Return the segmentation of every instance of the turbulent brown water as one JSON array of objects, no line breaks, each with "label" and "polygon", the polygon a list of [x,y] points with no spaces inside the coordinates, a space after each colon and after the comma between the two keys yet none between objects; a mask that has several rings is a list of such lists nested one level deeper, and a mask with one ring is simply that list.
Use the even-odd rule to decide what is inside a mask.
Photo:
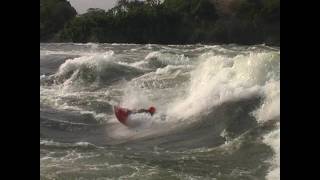
[{"label": "turbulent brown water", "polygon": [[[263,45],[249,46],[227,45],[160,45],[150,44],[146,45],[132,44],[52,44],[40,44],[40,179],[191,179],[279,179],[280,152],[280,49]],[[143,114],[132,116],[132,121],[140,122],[138,127],[126,128],[115,119],[112,109],[113,104],[135,109],[153,106],[157,107],[157,112],[153,117]]]}]

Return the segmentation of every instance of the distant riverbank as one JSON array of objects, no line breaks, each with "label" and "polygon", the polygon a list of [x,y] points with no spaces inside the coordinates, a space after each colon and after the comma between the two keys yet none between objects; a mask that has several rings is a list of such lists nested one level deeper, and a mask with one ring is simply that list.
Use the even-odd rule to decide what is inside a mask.
[{"label": "distant riverbank", "polygon": [[280,0],[231,0],[219,2],[207,0],[194,0],[190,1],[178,0],[166,0],[162,3],[157,0],[150,0],[146,2],[121,0],[115,7],[106,12],[101,9],[89,9],[86,14],[77,15],[73,7],[66,0],[40,0],[40,42],[68,42],[85,43],[89,42],[110,43],[165,44],[194,44],[198,43],[211,44],[227,44],[231,43],[248,45],[257,44],[264,44],[274,46],[280,46]]}]

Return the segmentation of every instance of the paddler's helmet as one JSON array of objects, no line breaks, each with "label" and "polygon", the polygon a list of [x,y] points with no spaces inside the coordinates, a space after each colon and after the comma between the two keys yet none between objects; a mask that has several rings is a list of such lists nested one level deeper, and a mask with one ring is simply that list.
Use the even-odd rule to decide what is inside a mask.
[{"label": "paddler's helmet", "polygon": [[149,113],[154,114],[156,110],[155,107],[152,106],[148,109]]}]

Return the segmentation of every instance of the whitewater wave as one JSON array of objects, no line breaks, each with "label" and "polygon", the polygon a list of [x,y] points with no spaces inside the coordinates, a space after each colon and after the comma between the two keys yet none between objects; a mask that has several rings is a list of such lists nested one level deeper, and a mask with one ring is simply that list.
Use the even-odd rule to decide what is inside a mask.
[{"label": "whitewater wave", "polygon": [[98,86],[105,86],[109,85],[114,82],[120,80],[129,80],[143,73],[140,69],[137,69],[129,66],[122,65],[114,61],[113,51],[109,51],[104,54],[99,54],[92,56],[84,56],[77,58],[68,60],[63,63],[59,68],[56,74],[51,77],[56,84],[62,84],[66,87],[74,85],[80,85],[84,86],[86,85],[90,85],[94,83]]},{"label": "whitewater wave", "polygon": [[[270,96],[270,93],[263,93],[270,87],[269,82],[279,82],[279,55],[270,53],[260,53],[250,54],[250,56],[246,56],[240,55],[232,58],[221,56],[213,56],[210,54],[205,54],[200,57],[201,62],[192,74],[188,93],[183,95],[181,100],[172,104],[168,113],[173,114],[174,116],[186,119],[191,116],[197,114],[210,110],[214,106],[220,104],[226,101],[234,100],[258,94]],[[178,112],[185,111],[188,111],[182,115]],[[273,107],[276,109],[279,107]]]},{"label": "whitewater wave", "polygon": [[[96,44],[76,44],[79,52],[75,53],[76,57],[69,57],[70,53],[43,55],[41,67],[44,73],[40,74],[40,117],[41,137],[45,139],[40,146],[46,149],[53,149],[61,146],[67,149],[78,148],[77,142],[87,142],[96,146],[103,146],[126,147],[135,152],[141,151],[146,152],[157,149],[153,158],[165,159],[175,153],[183,153],[176,161],[186,161],[179,166],[189,163],[192,168],[205,167],[205,162],[201,161],[201,157],[209,157],[224,168],[210,166],[207,172],[233,169],[222,175],[213,172],[209,177],[244,178],[255,176],[262,177],[256,172],[264,172],[263,176],[268,179],[279,179],[280,155],[279,151],[280,127],[280,53],[278,48],[271,48],[264,45],[252,46],[220,45],[160,45]],[[119,123],[112,111],[114,104],[131,109],[139,109],[154,106],[158,109],[155,115],[139,114],[130,117],[130,121],[136,123],[134,128],[127,127]],[[58,51],[64,46],[71,49],[63,52],[72,52],[72,45],[53,45],[56,49],[45,48],[41,51]],[[257,159],[249,158],[251,150],[258,152]],[[224,161],[233,162],[232,166],[223,164]],[[196,173],[191,173],[190,177],[198,177]],[[178,177],[188,177],[184,174],[180,175],[174,174]],[[141,160],[142,156],[137,156],[135,160]],[[188,173],[193,172],[189,168]],[[52,57],[56,62],[51,61]],[[62,145],[58,143],[68,143]]]},{"label": "whitewater wave", "polygon": [[99,146],[97,146],[91,143],[87,142],[82,142],[70,143],[66,143],[56,142],[52,140],[40,140],[40,146],[44,146],[54,148],[67,148],[65,149],[70,148],[83,148],[87,149],[94,148],[99,148]]},{"label": "whitewater wave", "polygon": [[149,68],[162,68],[168,65],[187,65],[192,64],[192,60],[191,62],[188,56],[187,58],[184,54],[174,54],[166,53],[158,51],[156,51],[149,53],[145,58],[148,62]]}]

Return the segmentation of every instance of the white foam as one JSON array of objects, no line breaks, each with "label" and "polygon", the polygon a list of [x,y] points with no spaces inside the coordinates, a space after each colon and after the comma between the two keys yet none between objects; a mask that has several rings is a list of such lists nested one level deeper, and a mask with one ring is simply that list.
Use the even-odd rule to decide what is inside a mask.
[{"label": "white foam", "polygon": [[256,118],[258,122],[263,123],[269,120],[278,119],[280,118],[280,83],[281,82],[272,80],[268,82],[264,87],[265,100],[261,106],[257,111],[253,112],[253,114]]},{"label": "white foam", "polygon": [[[128,43],[113,43],[110,45],[115,46],[122,46],[125,45],[123,46],[128,45],[138,45],[140,44]],[[106,44],[108,44],[107,42]]]},{"label": "white foam", "polygon": [[179,67],[175,67],[171,65],[169,65],[163,68],[158,68],[155,73],[156,74],[160,75],[163,74],[167,74],[175,70],[181,69]]},{"label": "white foam", "polygon": [[268,161],[271,163],[271,167],[268,173],[266,178],[269,180],[274,180],[278,179],[280,180],[280,125],[278,122],[278,126],[277,129],[271,132],[264,136],[264,140],[263,141],[267,144],[271,146],[275,154],[271,160]]},{"label": "white foam", "polygon": [[66,143],[56,142],[52,140],[40,140],[40,145],[50,146],[61,147],[97,147],[98,149],[98,146],[95,146],[95,145],[88,142],[82,142],[70,143]]},{"label": "white foam", "polygon": [[158,57],[161,53],[158,51],[153,51],[155,52],[151,52],[144,58],[146,59],[150,59],[156,57]]},{"label": "white foam", "polygon": [[[178,117],[178,119],[190,119],[191,116],[195,116],[199,114],[205,114],[211,111],[214,106],[224,102],[257,95],[264,96],[265,98],[261,106],[256,111],[252,112],[259,123],[263,123],[267,121],[280,118],[280,54],[276,52],[255,52],[247,55],[240,55],[233,57],[218,56],[211,53],[206,53],[199,57],[200,64],[192,73],[188,92],[182,94],[179,100],[168,106],[168,114],[172,117]],[[280,141],[280,127],[265,136],[265,143],[271,146],[275,150],[275,155],[271,161],[272,166],[268,175],[269,179],[276,179],[279,175],[279,159],[280,155],[279,151]]]},{"label": "white foam", "polygon": [[138,114],[134,114],[130,115],[127,121],[128,126],[131,128],[145,128],[150,127],[150,126],[152,123],[152,116],[148,113],[136,113]]},{"label": "white foam", "polygon": [[[92,52],[88,51],[81,51],[73,50],[69,51],[55,50],[40,50],[40,56],[55,55],[71,55],[78,56],[76,55],[83,56],[91,56],[97,54],[97,52],[91,51]],[[94,50],[93,48],[92,50]]]},{"label": "white foam", "polygon": [[151,103],[150,102],[146,96],[142,93],[140,93],[138,89],[132,88],[134,87],[128,86],[124,91],[124,95],[122,98],[121,103],[120,105],[130,109],[135,109],[144,108],[142,107],[149,103]]},{"label": "white foam", "polygon": [[97,53],[93,55],[88,56],[84,56],[77,58],[67,60],[59,67],[58,72],[54,75],[57,77],[62,77],[67,76],[71,73],[73,74],[67,79],[63,82],[63,89],[67,89],[71,88],[81,68],[83,67],[87,68],[92,69],[98,74],[102,74],[103,72],[103,68],[109,66],[114,60],[115,59],[113,55],[115,53],[112,51],[107,51],[107,52],[100,54],[102,53]]},{"label": "white foam", "polygon": [[155,58],[156,59],[162,63],[164,64],[171,65],[188,65],[192,63],[188,57],[183,54],[174,54],[166,53],[158,51],[153,51],[155,52],[150,52],[145,58],[145,60],[150,60]]},{"label": "white foam", "polygon": [[[202,55],[199,59],[200,64],[192,73],[189,92],[181,97],[182,100],[174,103],[170,109],[170,114],[185,119],[191,116],[207,111],[217,104],[227,101],[247,97],[256,94],[260,94],[264,92],[264,85],[271,79],[277,80],[278,76],[277,74],[278,70],[279,58],[269,53],[255,53],[248,56],[240,55],[233,58],[222,56],[213,56],[211,53]],[[181,114],[182,111],[186,113]]]},{"label": "white foam", "polygon": [[138,68],[143,68],[144,65],[148,63],[147,62],[143,60],[142,61],[138,61],[130,64],[132,66]]}]

